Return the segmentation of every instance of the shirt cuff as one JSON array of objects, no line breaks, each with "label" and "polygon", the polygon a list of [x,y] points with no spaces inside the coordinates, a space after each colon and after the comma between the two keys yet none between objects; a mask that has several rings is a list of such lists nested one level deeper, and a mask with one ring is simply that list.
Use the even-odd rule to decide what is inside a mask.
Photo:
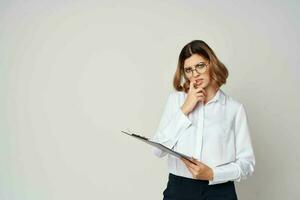
[{"label": "shirt cuff", "polygon": [[188,115],[185,115],[181,109],[180,107],[179,109],[179,118],[178,122],[180,123],[179,126],[180,127],[187,128],[192,124],[191,120],[186,116]]},{"label": "shirt cuff", "polygon": [[212,168],[213,172],[213,180],[209,180],[209,184],[207,185],[211,185],[223,183],[230,181],[239,180],[241,176],[241,172],[239,168],[236,163],[231,163],[221,166],[214,167]]}]

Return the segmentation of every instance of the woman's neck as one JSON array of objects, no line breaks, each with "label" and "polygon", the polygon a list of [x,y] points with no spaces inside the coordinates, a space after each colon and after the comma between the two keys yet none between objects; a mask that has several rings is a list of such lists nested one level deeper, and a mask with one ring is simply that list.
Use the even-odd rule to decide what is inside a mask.
[{"label": "woman's neck", "polygon": [[219,88],[219,87],[212,85],[210,85],[204,89],[206,92],[206,97],[204,103],[205,106],[207,103],[208,102],[212,99],[213,99],[213,98],[216,94]]}]

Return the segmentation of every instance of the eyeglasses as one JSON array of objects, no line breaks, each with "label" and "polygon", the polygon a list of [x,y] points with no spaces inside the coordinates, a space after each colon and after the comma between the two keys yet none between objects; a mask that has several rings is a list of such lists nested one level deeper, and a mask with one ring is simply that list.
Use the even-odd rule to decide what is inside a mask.
[{"label": "eyeglasses", "polygon": [[184,68],[184,72],[188,75],[192,75],[193,71],[196,70],[199,74],[204,73],[207,69],[207,64],[201,62],[201,63],[195,65],[195,69],[193,69],[190,67]]}]

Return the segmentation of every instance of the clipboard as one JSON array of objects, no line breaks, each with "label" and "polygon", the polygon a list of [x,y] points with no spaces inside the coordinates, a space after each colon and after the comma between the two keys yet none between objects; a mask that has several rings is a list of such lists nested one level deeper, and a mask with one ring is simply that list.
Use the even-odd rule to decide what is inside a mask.
[{"label": "clipboard", "polygon": [[129,133],[124,131],[120,131],[130,136],[146,143],[157,148],[170,154],[178,158],[183,158],[190,161],[191,162],[197,165],[195,162],[193,162],[191,157],[175,151],[159,143],[152,141],[148,138],[137,134]]}]

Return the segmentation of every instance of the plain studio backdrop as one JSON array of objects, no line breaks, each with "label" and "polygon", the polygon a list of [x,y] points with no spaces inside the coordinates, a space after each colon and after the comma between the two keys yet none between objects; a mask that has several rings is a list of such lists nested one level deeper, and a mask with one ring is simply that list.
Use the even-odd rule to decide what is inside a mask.
[{"label": "plain studio backdrop", "polygon": [[166,158],[159,159],[153,155],[150,147],[120,132],[129,128],[141,135],[152,137],[157,127],[169,93],[173,90],[172,81],[180,51],[185,44],[197,38],[206,41],[229,70],[229,79],[222,89],[228,94],[245,105],[248,116],[256,159],[255,173],[245,181],[235,183],[239,198],[244,200],[285,199],[298,199],[300,172],[299,149],[300,111],[299,78],[300,48],[299,1],[191,1],[107,1],[1,0],[0,7],[0,200],[22,200],[143,199],[147,200],[162,199],[162,193],[166,186],[168,176]]}]

